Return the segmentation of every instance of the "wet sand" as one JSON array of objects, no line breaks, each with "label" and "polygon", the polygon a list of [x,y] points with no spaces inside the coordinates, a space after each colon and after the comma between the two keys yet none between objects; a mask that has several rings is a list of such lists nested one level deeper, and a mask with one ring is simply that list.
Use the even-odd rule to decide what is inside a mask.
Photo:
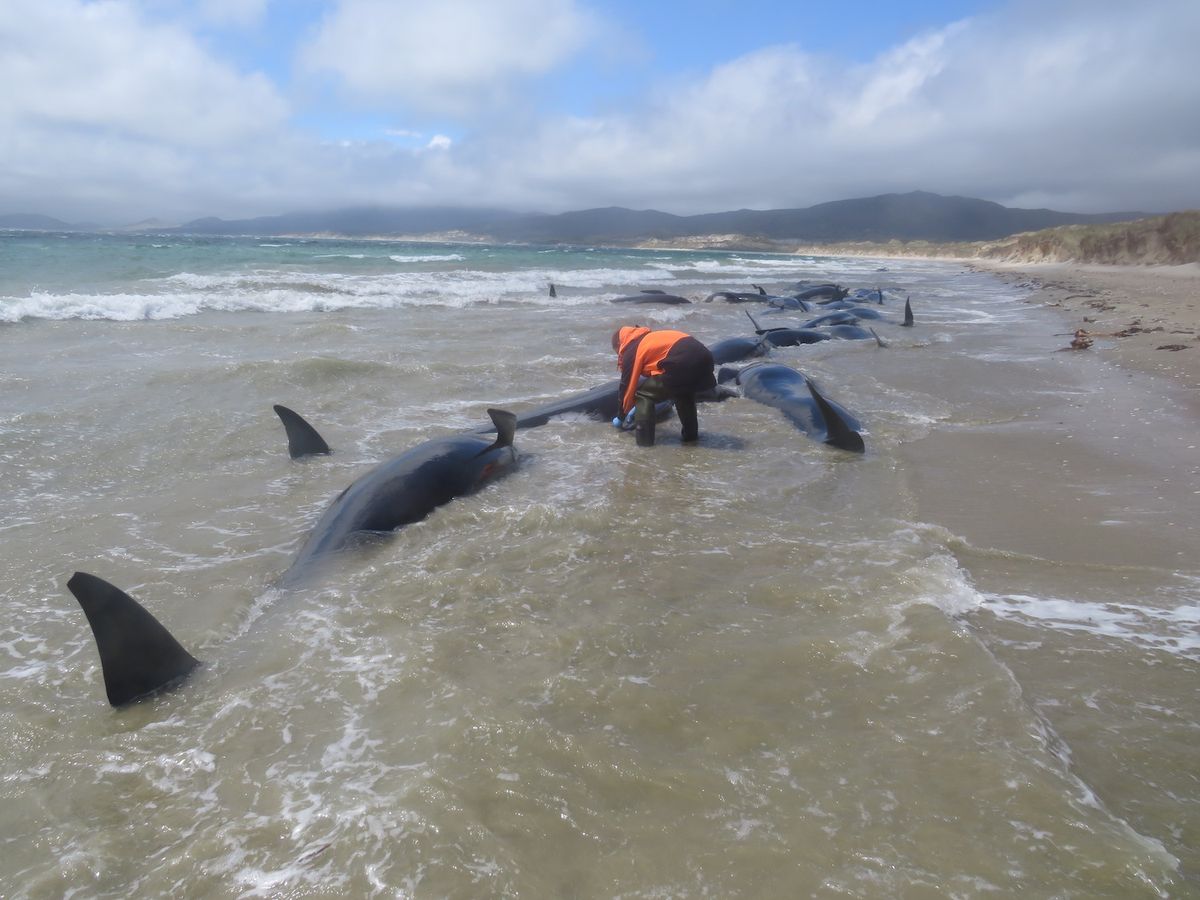
[{"label": "wet sand", "polygon": [[[1035,264],[971,261],[971,266],[1034,289],[1029,301],[1060,309],[1068,322],[1062,333],[1064,349],[1099,354],[1122,366],[1168,377],[1191,391],[1200,391],[1200,263],[1180,266],[1107,266],[1070,263]],[[1200,414],[1200,395],[1193,395],[1196,411]]]}]

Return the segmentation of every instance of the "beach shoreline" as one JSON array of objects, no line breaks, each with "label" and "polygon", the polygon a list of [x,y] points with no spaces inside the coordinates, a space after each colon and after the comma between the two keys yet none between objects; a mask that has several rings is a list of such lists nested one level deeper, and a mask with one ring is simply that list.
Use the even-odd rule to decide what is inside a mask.
[{"label": "beach shoreline", "polygon": [[990,273],[1031,290],[1029,301],[1060,310],[1066,323],[1062,336],[1064,352],[1098,353],[1120,366],[1168,378],[1190,391],[1200,412],[1200,264],[1173,266],[1123,266],[1068,263],[1027,263],[969,260],[969,268]]}]

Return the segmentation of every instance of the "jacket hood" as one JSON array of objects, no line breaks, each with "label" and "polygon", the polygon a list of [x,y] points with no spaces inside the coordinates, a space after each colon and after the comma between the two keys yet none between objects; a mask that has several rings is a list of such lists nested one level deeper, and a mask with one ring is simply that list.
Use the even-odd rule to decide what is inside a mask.
[{"label": "jacket hood", "polygon": [[620,359],[623,355],[627,347],[634,341],[650,333],[650,328],[643,326],[624,326],[618,329],[616,336],[616,348],[618,359],[618,368],[620,365]]}]

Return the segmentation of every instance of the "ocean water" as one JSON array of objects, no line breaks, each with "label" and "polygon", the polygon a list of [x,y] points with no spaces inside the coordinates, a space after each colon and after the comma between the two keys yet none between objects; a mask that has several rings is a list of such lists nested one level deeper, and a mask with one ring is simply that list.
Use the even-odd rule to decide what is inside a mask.
[{"label": "ocean water", "polygon": [[[1169,383],[1114,368],[1093,353],[1062,353],[1064,324],[1013,286],[955,264],[752,254],[342,241],[0,233],[0,444],[4,618],[0,625],[0,891],[4,896],[759,897],[1200,897],[1200,458],[1194,406]],[[744,399],[700,407],[701,445],[682,447],[672,420],[649,451],[607,425],[572,416],[517,434],[517,472],[377,544],[338,557],[317,581],[293,591],[275,583],[322,510],[355,476],[427,438],[482,425],[490,405],[520,412],[615,377],[609,334],[627,321],[684,329],[707,341],[752,333],[741,305],[617,306],[607,301],[647,286],[701,299],[711,291],[824,279],[885,292],[884,346],[847,341],[775,350],[865,422],[867,454],[847,455],[808,440],[771,409]],[[91,571],[131,592],[206,664],[181,689],[116,712],[108,706],[89,626],[64,584],[75,570]],[[332,456],[292,462],[272,403],[301,411],[335,448]],[[911,295],[917,327],[897,327],[904,297]],[[753,307],[764,324],[799,320]]]}]

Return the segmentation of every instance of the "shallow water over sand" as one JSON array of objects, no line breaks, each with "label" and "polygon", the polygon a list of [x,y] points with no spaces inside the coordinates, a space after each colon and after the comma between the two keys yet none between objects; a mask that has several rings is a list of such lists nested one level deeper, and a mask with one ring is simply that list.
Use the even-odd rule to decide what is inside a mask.
[{"label": "shallow water over sand", "polygon": [[[82,309],[83,284],[10,295],[43,315],[0,324],[0,453],[4,474],[5,623],[0,629],[0,712],[4,717],[0,879],[13,896],[170,894],[452,896],[1193,896],[1200,892],[1197,688],[1200,665],[1200,521],[1195,427],[1164,384],[1058,349],[1057,321],[998,280],[948,265],[862,261],[629,253],[483,258],[475,248],[381,253],[404,271],[365,271],[356,245],[341,248],[350,266],[305,276],[342,294],[283,287],[282,270],[250,255],[171,282],[117,284],[87,301],[110,318],[46,317],[47,310]],[[888,315],[911,293],[918,327],[877,326],[890,347],[843,341],[775,351],[864,420],[868,453],[857,458],[808,441],[774,411],[745,399],[701,407],[701,446],[684,448],[671,421],[651,452],[604,424],[573,417],[517,434],[521,469],[382,542],[339,558],[310,586],[284,592],[273,585],[326,503],[369,466],[424,439],[484,423],[488,405],[521,411],[613,378],[608,335],[623,320],[683,328],[708,341],[749,332],[742,308],[721,304],[623,309],[604,301],[643,283],[702,298],[711,289],[829,276],[851,286],[890,288]],[[180,690],[119,712],[107,707],[93,639],[64,582],[76,568],[96,572],[139,598],[207,665]],[[335,447],[331,457],[291,462],[272,403],[300,410]],[[115,307],[171,312],[116,322]]]}]

